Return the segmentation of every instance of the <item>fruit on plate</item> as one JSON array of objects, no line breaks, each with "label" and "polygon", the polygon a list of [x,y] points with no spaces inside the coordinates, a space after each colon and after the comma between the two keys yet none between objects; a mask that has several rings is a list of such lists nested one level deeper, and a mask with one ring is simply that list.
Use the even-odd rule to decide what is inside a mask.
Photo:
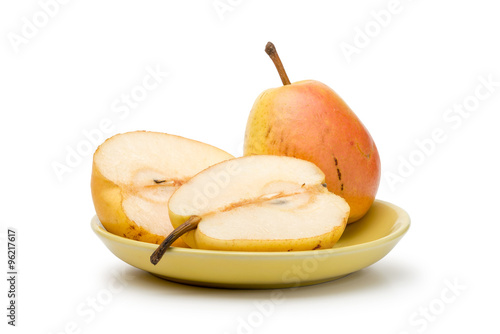
[{"label": "fruit on plate", "polygon": [[[111,233],[128,238],[151,243],[161,243],[164,239],[173,229],[168,216],[168,200],[174,191],[191,177],[207,167],[227,159],[234,158],[230,154],[210,145],[178,136],[157,132],[136,131],[116,135],[106,140],[94,153],[91,180],[91,192],[97,216],[105,228]],[[180,240],[175,246],[183,246]]]},{"label": "fruit on plate", "polygon": [[170,244],[180,236],[191,248],[233,251],[295,251],[331,248],[339,239],[345,228],[349,214],[349,206],[344,199],[328,191],[324,184],[325,174],[315,165],[307,161],[291,157],[268,155],[257,155],[232,159],[214,165],[194,176],[175,191],[169,201],[169,213],[172,224],[176,229],[170,234],[151,256],[151,263],[156,264]]},{"label": "fruit on plate", "polygon": [[380,160],[376,145],[368,131],[359,119],[343,100],[328,86],[318,81],[308,80],[290,83],[273,43],[267,43],[266,51],[277,67],[283,86],[266,90],[257,98],[250,112],[245,133],[244,155],[267,154],[290,156],[299,158],[313,162],[325,173],[328,189],[342,197],[347,201],[351,209],[349,223],[359,220],[372,205],[380,182],[381,168]]}]

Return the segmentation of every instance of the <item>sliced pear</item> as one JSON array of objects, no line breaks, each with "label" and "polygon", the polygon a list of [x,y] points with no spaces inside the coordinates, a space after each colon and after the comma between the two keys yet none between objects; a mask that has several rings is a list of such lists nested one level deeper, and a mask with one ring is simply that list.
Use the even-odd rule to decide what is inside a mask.
[{"label": "sliced pear", "polygon": [[[93,200],[97,215],[103,225],[109,232],[132,239],[159,244],[173,229],[169,219],[167,202],[176,189],[194,175],[212,165],[234,157],[230,154],[210,145],[178,136],[156,132],[137,131],[116,135],[106,140],[96,151],[94,155],[91,182],[91,188]],[[180,239],[175,246],[186,246]]]},{"label": "sliced pear", "polygon": [[345,229],[350,209],[346,201],[342,198],[328,191],[324,184],[325,174],[315,165],[307,161],[285,156],[259,155],[228,160],[210,167],[196,175],[176,190],[169,201],[169,213],[172,224],[176,229],[151,256],[152,263],[156,264],[170,243],[180,236],[191,248],[233,251],[294,251],[330,248],[336,243]]}]

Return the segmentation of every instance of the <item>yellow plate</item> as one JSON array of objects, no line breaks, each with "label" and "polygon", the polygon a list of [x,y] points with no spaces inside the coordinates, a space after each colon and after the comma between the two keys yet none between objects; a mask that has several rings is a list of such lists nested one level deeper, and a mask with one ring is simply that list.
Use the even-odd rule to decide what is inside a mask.
[{"label": "yellow plate", "polygon": [[133,240],[115,235],[106,231],[96,216],[91,221],[92,228],[112,253],[125,262],[133,266],[165,279],[181,283],[210,287],[259,289],[264,288],[279,288],[309,285],[333,280],[364,268],[378,261],[388,254],[409,229],[410,219],[407,213],[399,207],[387,202],[376,200],[367,214],[359,221],[348,225],[341,238],[332,249],[290,252],[242,252],[216,251],[174,247],[167,251],[160,262],[155,266],[150,263],[150,255],[156,249],[157,245]]}]

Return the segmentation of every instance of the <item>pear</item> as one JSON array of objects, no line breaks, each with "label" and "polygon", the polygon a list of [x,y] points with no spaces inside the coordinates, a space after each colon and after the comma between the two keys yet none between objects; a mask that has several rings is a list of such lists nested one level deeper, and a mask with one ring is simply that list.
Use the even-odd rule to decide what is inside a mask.
[{"label": "pear", "polygon": [[267,154],[290,156],[313,162],[325,173],[328,189],[346,200],[350,207],[349,223],[356,221],[363,217],[374,201],[380,181],[381,167],[378,150],[369,132],[359,119],[344,101],[328,86],[318,81],[308,80],[291,83],[273,44],[269,42],[266,46],[266,51],[273,61],[283,82],[283,86],[266,90],[258,96],[250,112],[247,123],[244,145],[244,155]]},{"label": "pear", "polygon": [[[191,177],[207,167],[233,157],[232,155],[210,145],[178,136],[156,132],[136,131],[116,135],[108,139],[98,147],[94,154],[91,181],[91,192],[97,216],[105,228],[111,233],[131,239],[157,244],[161,243],[168,234],[173,231],[173,227],[169,219],[167,203],[172,193]],[[186,246],[180,239],[176,246]]]},{"label": "pear", "polygon": [[267,155],[259,155],[232,159],[213,165],[193,177],[177,189],[171,197],[168,204],[170,219],[175,229],[151,256],[151,263],[156,264],[173,241],[180,237],[192,248],[212,250],[239,251],[297,251],[330,248],[337,242],[345,228],[349,214],[349,206],[344,199],[328,191],[324,185],[325,174],[315,165],[307,161],[290,157]]}]

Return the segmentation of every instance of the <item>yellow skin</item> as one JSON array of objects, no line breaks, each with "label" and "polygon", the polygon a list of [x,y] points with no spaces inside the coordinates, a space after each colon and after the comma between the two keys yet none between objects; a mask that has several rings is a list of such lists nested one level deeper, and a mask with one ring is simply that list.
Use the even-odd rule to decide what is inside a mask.
[{"label": "yellow skin", "polygon": [[[95,164],[93,164],[91,180],[91,192],[96,212],[99,219],[108,232],[131,239],[150,243],[159,244],[163,241],[165,237],[151,233],[138,225],[133,221],[128,218],[123,209],[122,202],[124,197],[123,192],[127,190],[121,188],[117,185],[103,176],[98,169]],[[179,247],[188,247],[180,238],[172,245]]]},{"label": "yellow skin", "polygon": [[328,190],[344,198],[351,208],[348,224],[358,220],[366,213],[373,203],[380,181],[381,168],[379,155],[375,144],[368,131],[344,101],[329,87],[317,81],[307,80],[264,91],[256,100],[249,115],[245,136],[244,155],[267,154],[291,156],[313,162],[325,173]]},{"label": "yellow skin", "polygon": [[[241,251],[298,251],[322,249],[327,249],[332,248],[335,243],[339,240],[345,228],[346,223],[336,228],[327,234],[305,239],[292,239],[270,240],[223,240],[210,237],[204,234],[197,229],[186,233],[182,237],[183,241],[192,248],[212,250]],[[170,216],[174,227],[179,226],[190,217],[176,216],[179,218],[172,218],[176,215],[170,212]]]}]

